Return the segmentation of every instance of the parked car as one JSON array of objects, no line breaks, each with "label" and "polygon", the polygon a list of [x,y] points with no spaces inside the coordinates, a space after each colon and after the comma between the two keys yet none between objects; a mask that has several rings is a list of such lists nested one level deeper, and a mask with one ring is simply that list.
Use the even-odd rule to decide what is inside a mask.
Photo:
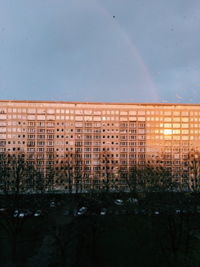
[{"label": "parked car", "polygon": [[117,205],[123,205],[123,200],[119,199],[117,199],[113,202]]},{"label": "parked car", "polygon": [[6,209],[4,208],[0,208],[0,213],[2,213],[6,211]]},{"label": "parked car", "polygon": [[80,215],[78,216],[83,215],[87,212],[87,207],[82,207],[78,210],[77,215]]},{"label": "parked car", "polygon": [[13,217],[18,218],[22,218],[32,215],[32,212],[28,210],[15,210],[13,214]]},{"label": "parked car", "polygon": [[36,210],[34,214],[35,217],[41,216],[42,213],[41,210]]},{"label": "parked car", "polygon": [[181,210],[180,209],[176,209],[175,212],[176,214],[180,214],[181,212]]},{"label": "parked car", "polygon": [[13,218],[14,216],[15,218],[19,216],[19,210],[15,210],[13,214]]},{"label": "parked car", "polygon": [[107,209],[106,208],[102,208],[100,212],[100,215],[106,215],[107,211]]},{"label": "parked car", "polygon": [[70,213],[70,211],[69,210],[65,210],[63,213],[64,216],[68,216]]},{"label": "parked car", "polygon": [[51,201],[49,205],[50,205],[50,208],[55,208],[56,207],[56,203],[53,201]]}]

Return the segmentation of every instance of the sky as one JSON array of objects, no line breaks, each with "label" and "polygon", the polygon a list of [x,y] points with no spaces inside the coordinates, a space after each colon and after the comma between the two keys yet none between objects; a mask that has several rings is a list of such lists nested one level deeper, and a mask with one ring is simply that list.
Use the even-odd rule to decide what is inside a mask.
[{"label": "sky", "polygon": [[106,0],[0,0],[0,99],[21,100],[43,100],[101,102],[146,102],[181,103],[200,103],[200,0],[194,0]]}]

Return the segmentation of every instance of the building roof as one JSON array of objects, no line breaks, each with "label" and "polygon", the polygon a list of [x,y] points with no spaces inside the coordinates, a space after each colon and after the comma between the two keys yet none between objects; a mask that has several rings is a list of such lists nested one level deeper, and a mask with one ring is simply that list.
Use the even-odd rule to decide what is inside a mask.
[{"label": "building roof", "polygon": [[16,103],[43,103],[62,104],[85,104],[104,105],[138,105],[145,106],[149,105],[154,106],[200,106],[200,102],[199,104],[183,103],[150,103],[132,102],[133,103],[127,102],[95,102],[69,101],[59,101],[33,100],[0,100],[0,104],[1,102]]}]

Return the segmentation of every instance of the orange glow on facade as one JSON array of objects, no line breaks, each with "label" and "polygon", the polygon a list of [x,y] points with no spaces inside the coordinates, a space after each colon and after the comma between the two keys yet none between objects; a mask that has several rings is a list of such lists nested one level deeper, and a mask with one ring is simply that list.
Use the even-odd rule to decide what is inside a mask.
[{"label": "orange glow on facade", "polygon": [[164,134],[167,135],[171,135],[173,133],[171,129],[164,129]]},{"label": "orange glow on facade", "polygon": [[128,170],[136,166],[142,167],[146,164],[160,164],[178,175],[188,174],[189,169],[187,161],[191,151],[200,151],[200,105],[174,104],[152,104],[98,103],[30,101],[0,101],[0,153],[24,153],[29,160],[41,171],[49,167],[64,164],[70,160],[74,164],[79,164],[84,172],[85,179],[104,179],[107,170],[114,175],[120,169]]}]

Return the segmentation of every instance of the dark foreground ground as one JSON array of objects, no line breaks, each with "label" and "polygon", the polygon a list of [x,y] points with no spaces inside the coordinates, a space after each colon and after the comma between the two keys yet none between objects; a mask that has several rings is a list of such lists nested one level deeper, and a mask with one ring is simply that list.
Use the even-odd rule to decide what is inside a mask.
[{"label": "dark foreground ground", "polygon": [[105,194],[60,195],[4,196],[0,196],[0,267],[25,266],[36,267],[93,267],[152,266],[196,267],[200,266],[200,203],[198,194],[160,194],[156,193],[148,195],[140,194],[135,197],[123,194],[119,195],[104,193]]}]

